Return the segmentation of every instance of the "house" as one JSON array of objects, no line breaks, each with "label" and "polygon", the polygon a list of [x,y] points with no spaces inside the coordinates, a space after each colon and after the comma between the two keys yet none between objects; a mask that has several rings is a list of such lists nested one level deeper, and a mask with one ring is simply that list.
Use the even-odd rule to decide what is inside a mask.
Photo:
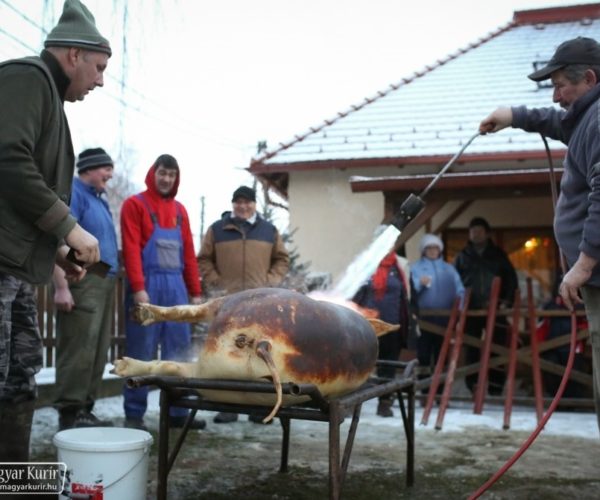
[{"label": "house", "polygon": [[[600,39],[600,3],[515,12],[511,22],[444,59],[435,62],[303,133],[292,140],[253,159],[248,170],[287,200],[294,240],[302,260],[311,262],[311,271],[331,272],[334,280],[372,240],[374,231],[381,223],[388,223],[410,192],[420,194],[445,164],[477,133],[479,122],[499,105],[552,106],[552,88],[545,82],[537,85],[526,76],[548,60],[562,41],[579,36]],[[553,210],[548,157],[541,136],[508,128],[496,134],[476,137],[449,172],[441,177],[425,198],[426,208],[402,233],[397,244],[404,244],[410,260],[418,258],[418,241],[425,231],[441,234],[446,246],[446,259],[451,260],[467,240],[467,226],[473,215],[485,216],[493,227],[495,241],[505,249],[522,276],[532,276],[545,292],[549,292],[558,266],[558,252],[552,236]],[[565,146],[549,139],[548,143],[557,180],[560,176]]]}]

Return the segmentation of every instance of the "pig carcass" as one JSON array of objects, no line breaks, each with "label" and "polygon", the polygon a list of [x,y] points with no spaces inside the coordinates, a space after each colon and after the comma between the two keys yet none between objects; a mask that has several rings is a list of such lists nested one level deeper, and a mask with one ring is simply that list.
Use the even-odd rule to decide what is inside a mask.
[{"label": "pig carcass", "polygon": [[264,420],[270,420],[281,405],[295,404],[307,400],[308,396],[282,395],[281,384],[286,382],[298,384],[314,384],[324,397],[343,395],[361,386],[373,371],[378,353],[377,336],[399,328],[374,318],[366,318],[356,311],[338,304],[314,299],[290,290],[274,288],[260,288],[240,292],[211,300],[203,304],[162,307],[141,303],[133,314],[144,325],[160,321],[210,322],[207,337],[196,363],[186,363],[154,360],[147,362],[125,357],[116,361],[113,373],[125,377],[154,374],[211,379],[229,379],[267,382],[274,385],[276,394],[209,390],[199,391],[206,398],[212,401],[273,406],[273,410]]}]

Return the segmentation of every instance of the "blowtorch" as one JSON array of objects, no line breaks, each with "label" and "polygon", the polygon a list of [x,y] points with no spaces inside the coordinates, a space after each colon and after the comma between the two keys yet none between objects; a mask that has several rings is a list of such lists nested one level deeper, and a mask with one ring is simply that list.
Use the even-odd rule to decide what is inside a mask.
[{"label": "blowtorch", "polygon": [[425,206],[424,198],[439,180],[458,159],[475,138],[482,134],[478,132],[471,137],[430,182],[420,194],[416,195],[412,193],[405,199],[400,208],[391,221],[391,224],[401,231],[407,226],[409,222],[415,218]]}]

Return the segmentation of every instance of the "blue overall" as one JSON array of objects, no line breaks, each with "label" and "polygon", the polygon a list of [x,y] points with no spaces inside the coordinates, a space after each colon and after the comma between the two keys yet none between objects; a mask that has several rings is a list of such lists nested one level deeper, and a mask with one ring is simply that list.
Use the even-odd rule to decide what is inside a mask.
[{"label": "blue overall", "polygon": [[[171,306],[189,303],[187,290],[183,278],[183,245],[181,233],[181,215],[177,205],[177,225],[173,228],[163,228],[158,225],[158,220],[141,194],[137,197],[142,200],[149,212],[155,229],[142,251],[142,263],[145,282],[145,289],[150,298],[150,303],[161,306]],[[146,361],[158,358],[158,348],[160,344],[160,359],[167,360],[188,361],[190,357],[191,333],[190,325],[186,323],[162,322],[147,326],[142,326],[130,319],[128,313],[126,321],[126,352],[129,357]],[[133,389],[124,387],[124,407],[126,418],[143,419],[147,406],[148,387]],[[125,301],[126,311],[130,311],[133,306],[133,293],[128,285]],[[187,416],[188,410],[184,408],[171,407],[170,416]]]}]

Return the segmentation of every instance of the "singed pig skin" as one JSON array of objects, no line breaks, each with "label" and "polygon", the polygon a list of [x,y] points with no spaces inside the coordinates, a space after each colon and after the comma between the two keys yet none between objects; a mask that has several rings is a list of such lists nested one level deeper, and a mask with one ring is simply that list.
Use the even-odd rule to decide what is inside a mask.
[{"label": "singed pig skin", "polygon": [[[275,288],[260,288],[240,292],[214,299],[203,304],[162,307],[146,304],[139,304],[135,315],[142,324],[150,324],[157,321],[209,322],[207,337],[195,363],[181,363],[156,361],[146,362],[125,358],[115,363],[115,373],[122,376],[138,375],[145,370],[155,374],[188,373],[194,377],[208,379],[227,379],[271,382],[278,378],[282,383],[315,384],[324,397],[342,395],[362,386],[374,369],[378,350],[377,336],[399,327],[371,318],[367,319],[358,312],[342,305],[312,298],[290,290]],[[224,402],[265,405],[273,405],[276,400],[275,394],[262,394],[249,392],[202,390],[202,394],[208,399]],[[284,395],[283,405],[307,400],[306,396]],[[265,355],[270,358],[267,364]]]},{"label": "singed pig skin", "polygon": [[[302,294],[283,289],[263,288],[240,292],[219,299],[220,306],[209,326],[208,334],[197,364],[197,376],[204,378],[240,379],[257,380],[269,378],[269,370],[255,352],[256,343],[265,339],[271,344],[271,354],[282,382],[305,383],[316,384],[324,396],[339,395],[351,391],[364,383],[373,370],[377,356],[377,338],[372,326],[364,317],[348,308],[332,303],[314,300]],[[273,396],[252,394],[244,397],[235,402],[249,402],[250,398],[257,404],[272,404]],[[207,391],[206,396],[221,401],[231,401],[235,395]],[[289,402],[288,396],[283,403]]]}]

